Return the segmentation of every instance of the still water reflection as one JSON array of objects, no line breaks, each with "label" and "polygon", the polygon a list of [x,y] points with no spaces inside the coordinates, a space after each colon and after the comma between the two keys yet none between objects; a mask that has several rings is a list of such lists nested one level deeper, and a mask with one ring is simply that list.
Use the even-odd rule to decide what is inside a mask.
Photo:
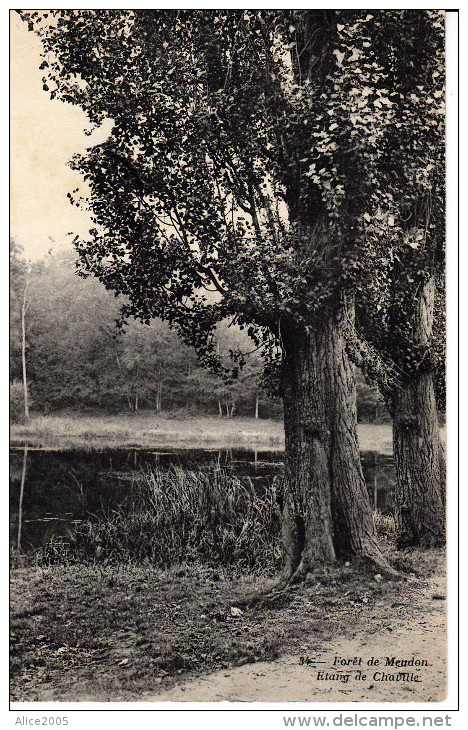
[{"label": "still water reflection", "polygon": [[[283,466],[283,452],[267,452],[230,449],[222,450],[196,449],[151,450],[125,449],[97,451],[70,450],[58,451],[34,449],[26,447],[11,449],[10,490],[10,544],[25,551],[39,547],[56,535],[64,534],[81,520],[110,511],[131,495],[134,485],[134,476],[137,471],[157,466],[167,468],[173,464],[192,469],[217,464],[239,476],[249,476],[259,491],[268,489],[274,476],[280,473]],[[391,457],[365,452],[362,456],[364,474],[373,507],[390,514],[393,508],[394,467]]]}]

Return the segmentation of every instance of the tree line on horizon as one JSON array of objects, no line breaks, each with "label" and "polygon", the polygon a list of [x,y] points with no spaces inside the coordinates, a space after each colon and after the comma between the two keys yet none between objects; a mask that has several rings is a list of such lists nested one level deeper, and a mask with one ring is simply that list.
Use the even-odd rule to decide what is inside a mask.
[{"label": "tree line on horizon", "polygon": [[[281,400],[268,395],[262,385],[263,366],[260,355],[254,352],[246,357],[246,363],[235,379],[228,379],[212,372],[201,364],[193,348],[184,344],[165,322],[155,319],[148,326],[132,319],[122,331],[117,326],[121,304],[97,279],[78,277],[76,270],[76,253],[66,250],[28,265],[20,245],[10,241],[11,285],[10,381],[12,385],[12,418],[22,420],[24,413],[24,396],[22,361],[21,311],[26,287],[26,362],[28,391],[32,412],[46,414],[67,410],[88,413],[105,413],[149,411],[192,415],[247,416],[258,418],[282,418]],[[358,407],[360,420],[368,422],[389,421],[388,413],[376,387],[368,385],[360,374],[358,385]],[[219,347],[229,365],[229,351],[252,351],[251,341],[238,330],[224,326],[218,330]]]}]

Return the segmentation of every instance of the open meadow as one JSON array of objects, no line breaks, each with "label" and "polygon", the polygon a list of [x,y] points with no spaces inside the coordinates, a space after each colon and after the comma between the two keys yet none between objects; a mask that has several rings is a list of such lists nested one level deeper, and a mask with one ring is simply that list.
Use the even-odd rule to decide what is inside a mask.
[{"label": "open meadow", "polygon": [[[180,446],[191,448],[207,446],[222,448],[238,447],[280,450],[284,448],[284,429],[282,421],[270,419],[257,419],[244,417],[226,418],[215,416],[182,416],[163,415],[148,411],[135,414],[99,415],[66,414],[36,415],[31,418],[27,425],[13,424],[11,428],[11,444],[21,446],[27,443],[32,447],[60,449],[75,448],[91,449],[110,448],[142,448]],[[358,424],[358,435],[361,451],[373,451],[383,454],[392,454],[392,433],[390,424]]]}]

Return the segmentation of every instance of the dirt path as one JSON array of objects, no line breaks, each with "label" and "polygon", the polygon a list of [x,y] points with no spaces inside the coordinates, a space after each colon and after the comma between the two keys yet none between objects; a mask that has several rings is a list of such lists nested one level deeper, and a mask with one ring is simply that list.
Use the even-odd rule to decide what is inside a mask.
[{"label": "dirt path", "polygon": [[[183,684],[144,700],[158,702],[344,702],[348,701],[359,702],[421,702],[442,701],[446,692],[446,631],[445,600],[440,600],[445,594],[444,578],[436,577],[422,590],[406,621],[401,619],[392,623],[391,630],[384,626],[376,631],[361,630],[351,639],[337,637],[333,645],[323,645],[309,656],[310,663],[300,664],[300,656],[284,656],[273,662],[261,662],[221,671]],[[387,665],[387,657],[411,662],[405,665]],[[337,663],[336,657],[357,662],[346,666]],[[366,675],[366,679],[358,679],[361,673]],[[348,676],[346,681],[342,680],[343,675]]]}]

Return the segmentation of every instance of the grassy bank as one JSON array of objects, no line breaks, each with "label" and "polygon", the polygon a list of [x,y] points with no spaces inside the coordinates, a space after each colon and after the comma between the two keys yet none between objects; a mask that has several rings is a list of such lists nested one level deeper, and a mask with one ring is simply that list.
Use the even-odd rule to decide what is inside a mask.
[{"label": "grassy bank", "polygon": [[[27,425],[14,424],[11,428],[12,445],[23,445],[26,441],[31,447],[56,449],[79,448],[91,449],[114,448],[206,447],[219,448],[240,448],[266,450],[281,450],[284,446],[283,422],[270,419],[204,417],[172,417],[149,412],[139,414],[96,416],[85,416],[78,414],[33,416]],[[391,425],[358,424],[358,432],[361,450],[392,454]]]},{"label": "grassy bank", "polygon": [[[357,566],[337,566],[316,574],[305,585],[295,588],[272,604],[234,611],[247,593],[268,588],[272,580],[253,573],[240,577],[219,569],[196,566],[182,566],[165,571],[146,565],[77,565],[14,569],[12,575],[12,643],[11,698],[15,701],[141,701],[177,684],[184,679],[251,662],[273,659],[283,654],[309,655],[327,642],[332,648],[338,638],[362,635],[368,640],[381,634],[385,636],[401,623],[411,626],[425,614],[420,605],[422,589],[430,576],[443,571],[443,555],[437,551],[401,553],[399,558],[413,574],[402,579],[375,581],[373,574]],[[440,604],[441,595],[433,595],[434,605]]]},{"label": "grassy bank", "polygon": [[248,477],[239,478],[216,467],[191,471],[173,467],[169,470],[141,471],[128,500],[108,513],[77,525],[74,533],[50,543],[29,556],[13,554],[11,593],[11,699],[17,701],[144,701],[184,680],[252,662],[275,659],[283,655],[309,655],[343,637],[388,635],[396,624],[411,625],[427,606],[421,606],[421,591],[430,576],[443,570],[443,554],[437,551],[397,553],[394,548],[394,520],[375,513],[377,531],[388,558],[405,571],[399,579],[385,579],[358,562],[335,565],[315,573],[306,584],[295,587],[268,603],[246,604],[247,596],[270,589],[280,567],[279,523],[276,491],[282,489],[280,480],[259,495]]}]

